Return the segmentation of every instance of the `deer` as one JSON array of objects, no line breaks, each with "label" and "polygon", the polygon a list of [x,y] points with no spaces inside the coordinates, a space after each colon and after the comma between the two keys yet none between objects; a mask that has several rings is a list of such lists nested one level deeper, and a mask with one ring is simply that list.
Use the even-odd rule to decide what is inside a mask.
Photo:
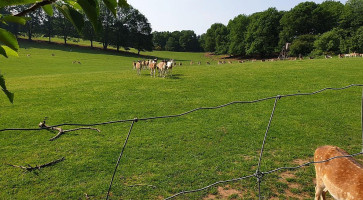
[{"label": "deer", "polygon": [[167,61],[165,60],[162,61],[157,64],[157,66],[160,78],[161,77],[165,77],[166,73],[167,65]]},{"label": "deer", "polygon": [[[314,156],[315,167],[316,175],[316,187],[315,200],[326,199],[326,193],[329,192],[335,199],[344,200],[363,200],[363,166],[351,157],[338,157],[336,156],[345,156],[350,155],[345,151],[335,146],[323,146],[316,149]],[[328,161],[319,163],[319,161],[324,161],[334,157],[337,157]]]},{"label": "deer", "polygon": [[140,75],[141,75],[141,71],[142,67],[141,61],[137,61],[135,64],[135,68],[137,69],[137,74]]},{"label": "deer", "polygon": [[150,60],[149,63],[148,68],[149,66],[150,71],[150,75],[153,77],[155,77],[156,71],[157,65],[156,67],[157,63],[157,59],[153,59],[155,60]]}]

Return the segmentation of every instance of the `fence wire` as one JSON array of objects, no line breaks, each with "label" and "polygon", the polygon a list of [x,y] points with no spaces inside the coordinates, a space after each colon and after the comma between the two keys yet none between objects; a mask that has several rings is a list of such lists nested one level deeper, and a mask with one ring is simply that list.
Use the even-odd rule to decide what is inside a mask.
[{"label": "fence wire", "polygon": [[[310,162],[294,167],[282,167],[278,168],[265,172],[260,172],[261,163],[263,155],[264,148],[266,143],[267,135],[269,131],[276,107],[278,100],[285,97],[302,96],[313,95],[329,90],[343,90],[352,87],[362,87],[363,84],[352,84],[347,86],[339,88],[332,88],[328,87],[314,92],[308,93],[301,93],[282,95],[273,96],[250,101],[235,101],[225,104],[213,107],[202,107],[191,110],[180,114],[152,117],[145,118],[120,120],[89,124],[73,123],[66,123],[50,126],[52,128],[63,126],[93,126],[106,125],[110,124],[119,123],[132,122],[131,126],[117,161],[111,180],[106,198],[108,200],[111,189],[116,172],[130,136],[135,122],[140,121],[144,121],[158,119],[172,118],[179,117],[201,110],[219,109],[225,107],[235,104],[248,104],[255,103],[272,99],[275,99],[274,104],[267,127],[265,133],[260,153],[257,169],[255,173],[243,177],[222,181],[218,181],[202,188],[187,191],[183,191],[175,194],[169,197],[165,198],[165,200],[172,199],[176,197],[184,194],[197,192],[205,190],[219,184],[238,181],[254,177],[257,179],[259,198],[260,200],[262,198],[261,193],[261,189],[260,185],[263,179],[264,175],[272,173],[283,170],[293,170],[316,163],[320,163],[327,162],[333,159],[341,158],[346,157],[352,157],[363,154],[363,89],[362,92],[362,146],[362,151],[358,153],[349,155],[339,156],[333,157],[326,160],[315,162]],[[12,128],[0,129],[0,132],[5,131],[30,131],[41,130],[45,129],[41,127],[39,128]]]}]

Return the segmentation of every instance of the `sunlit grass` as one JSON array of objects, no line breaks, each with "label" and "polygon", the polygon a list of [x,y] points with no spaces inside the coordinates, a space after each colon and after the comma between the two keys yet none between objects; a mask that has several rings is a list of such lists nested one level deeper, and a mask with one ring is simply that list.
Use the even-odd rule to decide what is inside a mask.
[{"label": "sunlit grass", "polygon": [[[363,58],[267,62],[218,65],[202,53],[144,52],[141,58],[134,54],[111,52],[51,44],[21,43],[20,58],[0,58],[0,68],[6,79],[9,90],[15,93],[15,104],[10,104],[2,93],[0,100],[0,128],[35,128],[46,116],[48,125],[64,123],[89,123],[177,114],[199,107],[215,106],[238,100],[251,100],[281,94],[311,92],[327,87],[340,87],[355,83],[363,83]],[[252,104],[239,104],[216,110],[199,111],[179,118],[139,121],[135,125],[123,158],[118,169],[112,190],[112,199],[155,199],[169,196],[181,191],[200,188],[215,182],[249,175],[255,172],[264,133],[272,110],[273,100]],[[122,145],[129,129],[130,123],[99,126],[101,133],[90,130],[82,130],[66,133],[54,142],[47,141],[55,134],[47,131],[16,131],[0,132],[0,199],[84,199],[86,194],[93,199],[104,199]],[[275,114],[267,140],[261,170],[266,171],[283,166],[296,166],[295,159],[311,160],[316,147],[327,144],[336,145],[353,154],[361,149],[360,106],[362,88],[351,88],[343,91],[329,91],[313,96],[283,98],[278,101]],[[278,173],[266,175],[262,184],[262,191],[265,198],[275,197],[286,198],[285,190],[297,195],[313,195],[314,168],[310,166],[293,172],[296,176],[283,183]],[[132,61],[156,56],[161,58],[173,58],[184,65],[175,67],[172,78],[152,78],[145,69],[139,77],[132,68]],[[245,198],[255,198],[257,189],[255,178],[227,184],[245,193]],[[29,173],[6,165],[43,164],[64,156],[66,160],[54,166]],[[176,199],[201,199],[209,193],[215,193],[215,189],[181,196]],[[291,183],[299,184],[301,189],[288,188]],[[190,60],[201,61],[202,65],[190,65]],[[79,60],[82,64],[72,64]],[[210,60],[213,65],[205,65]]]}]

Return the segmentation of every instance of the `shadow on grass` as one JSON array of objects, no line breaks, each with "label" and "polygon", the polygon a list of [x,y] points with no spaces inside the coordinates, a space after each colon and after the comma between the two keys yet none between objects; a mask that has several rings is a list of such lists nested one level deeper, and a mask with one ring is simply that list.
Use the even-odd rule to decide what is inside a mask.
[{"label": "shadow on grass", "polygon": [[67,44],[61,43],[36,40],[28,41],[30,40],[18,38],[18,41],[21,48],[31,49],[32,48],[47,49],[51,49],[69,52],[85,53],[90,54],[99,54],[116,55],[126,57],[132,57],[136,58],[136,60],[140,58],[145,60],[148,59],[152,59],[156,58],[159,60],[166,60],[167,58],[153,56],[138,54],[132,52],[122,51],[118,51],[114,49],[104,49],[99,47],[81,46],[83,45],[73,44]]},{"label": "shadow on grass", "polygon": [[[161,77],[157,74],[156,74],[155,78],[162,79],[176,79],[174,80],[182,79],[180,78],[185,75],[181,74],[174,74],[171,76]],[[146,77],[154,78],[155,77],[151,77],[150,73],[146,74],[148,73],[141,73],[141,75],[139,76]],[[136,73],[135,75],[137,75]]]}]

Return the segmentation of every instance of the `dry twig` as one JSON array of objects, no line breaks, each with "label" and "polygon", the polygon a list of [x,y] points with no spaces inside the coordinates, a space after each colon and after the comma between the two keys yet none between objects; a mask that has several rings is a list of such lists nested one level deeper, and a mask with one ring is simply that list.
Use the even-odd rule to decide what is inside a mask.
[{"label": "dry twig", "polygon": [[63,130],[63,129],[59,127],[55,127],[49,126],[45,124],[45,121],[39,123],[39,127],[44,129],[51,130],[56,130],[58,131],[57,135],[50,139],[48,140],[51,141],[52,141],[56,139],[62,135],[63,134],[67,132],[75,131],[78,130],[87,129],[96,130],[97,132],[101,132],[100,130],[96,128],[86,127],[74,128],[76,129]]},{"label": "dry twig", "polygon": [[63,157],[61,158],[48,163],[40,165],[40,166],[37,165],[33,167],[28,164],[28,166],[20,166],[16,165],[8,164],[10,166],[20,168],[25,170],[30,171],[43,168],[46,167],[51,166],[55,164],[64,160],[65,158]]}]

